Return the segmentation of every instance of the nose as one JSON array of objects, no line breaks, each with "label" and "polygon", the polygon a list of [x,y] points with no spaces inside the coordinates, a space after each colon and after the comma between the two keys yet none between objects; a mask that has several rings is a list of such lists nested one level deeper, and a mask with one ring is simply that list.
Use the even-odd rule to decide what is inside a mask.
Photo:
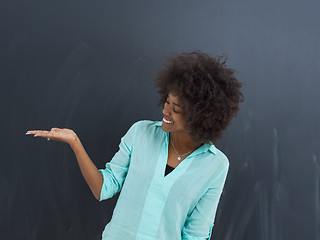
[{"label": "nose", "polygon": [[171,114],[171,113],[168,108],[168,106],[165,106],[168,104],[164,104],[163,111],[161,112],[165,115],[170,116]]}]

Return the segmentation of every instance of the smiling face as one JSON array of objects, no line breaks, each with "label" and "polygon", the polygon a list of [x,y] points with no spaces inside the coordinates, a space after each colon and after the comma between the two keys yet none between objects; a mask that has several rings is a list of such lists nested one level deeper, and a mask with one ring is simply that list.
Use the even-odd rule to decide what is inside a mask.
[{"label": "smiling face", "polygon": [[183,112],[184,114],[183,104],[179,101],[179,97],[175,95],[174,95],[170,92],[167,97],[166,101],[164,105],[163,111],[162,111],[164,116],[162,120],[162,129],[167,132],[185,132],[184,125],[184,117]]}]

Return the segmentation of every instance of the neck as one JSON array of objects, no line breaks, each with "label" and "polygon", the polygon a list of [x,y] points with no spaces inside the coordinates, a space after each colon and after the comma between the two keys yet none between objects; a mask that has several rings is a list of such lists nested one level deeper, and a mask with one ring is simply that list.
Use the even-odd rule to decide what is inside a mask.
[{"label": "neck", "polygon": [[186,132],[175,132],[173,133],[169,133],[169,135],[177,151],[181,154],[194,150],[201,146],[202,145],[196,146],[190,135]]}]

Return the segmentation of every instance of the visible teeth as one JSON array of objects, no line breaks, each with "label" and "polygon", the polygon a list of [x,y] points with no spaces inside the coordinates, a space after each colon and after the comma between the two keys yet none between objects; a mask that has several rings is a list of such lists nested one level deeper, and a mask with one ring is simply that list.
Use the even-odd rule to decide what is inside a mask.
[{"label": "visible teeth", "polygon": [[169,121],[164,118],[163,117],[164,122],[169,123],[169,124],[174,122]]}]

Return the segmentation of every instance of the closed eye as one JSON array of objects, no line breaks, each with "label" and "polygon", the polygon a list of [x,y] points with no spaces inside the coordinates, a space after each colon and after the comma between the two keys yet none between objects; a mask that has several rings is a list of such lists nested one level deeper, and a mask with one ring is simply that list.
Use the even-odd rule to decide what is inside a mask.
[{"label": "closed eye", "polygon": [[[180,113],[178,112],[177,112],[173,107],[173,111],[176,113]],[[167,101],[166,99],[166,103],[169,104],[171,104]]]}]

